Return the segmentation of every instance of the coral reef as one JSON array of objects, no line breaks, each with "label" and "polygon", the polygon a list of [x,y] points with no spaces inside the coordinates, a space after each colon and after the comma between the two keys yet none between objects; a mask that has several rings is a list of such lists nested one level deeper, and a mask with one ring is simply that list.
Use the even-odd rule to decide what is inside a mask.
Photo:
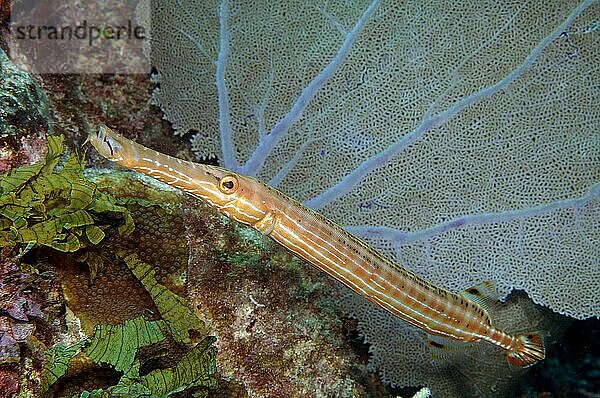
[{"label": "coral reef", "polygon": [[[550,2],[544,6],[507,2],[468,4],[398,4],[391,2],[295,2],[247,3],[187,2],[155,17],[157,24],[156,50],[168,49],[170,55],[156,60],[160,88],[153,100],[162,106],[178,134],[192,134],[195,153],[259,175],[297,199],[310,200],[328,192],[340,197],[321,209],[328,216],[348,226],[417,272],[457,291],[482,280],[495,280],[504,293],[529,281],[530,296],[549,279],[575,286],[564,291],[558,283],[536,300],[582,318],[594,312],[597,299],[589,299],[589,264],[596,264],[598,151],[589,129],[597,123],[597,111],[587,99],[595,98],[598,3]],[[97,187],[119,199],[133,217],[137,229],[125,238],[108,228],[100,245],[70,255],[35,246],[20,259],[3,249],[0,281],[2,349],[13,362],[0,364],[0,391],[7,396],[37,391],[44,349],[59,344],[70,346],[92,335],[95,325],[120,324],[144,315],[148,322],[159,321],[159,312],[150,295],[121,260],[109,253],[126,249],[153,266],[157,282],[193,303],[193,308],[217,336],[217,388],[210,397],[261,396],[409,397],[417,391],[384,387],[370,369],[387,362],[378,372],[410,377],[415,362],[421,375],[406,383],[423,385],[433,378],[424,367],[432,358],[421,336],[404,325],[381,334],[392,318],[379,317],[377,309],[353,298],[339,299],[331,282],[254,234],[225,221],[201,205],[128,174],[95,171],[86,175]],[[172,136],[160,112],[145,101],[154,85],[144,76],[93,75],[49,76],[39,76],[52,108],[55,132],[65,134],[67,146],[81,144],[93,126],[101,121],[160,151],[190,160],[190,142]],[[548,350],[548,359],[528,372],[515,396],[573,396],[597,391],[598,348],[589,343],[596,337],[597,323],[577,322],[579,330]],[[3,62],[1,76],[17,77],[22,86],[0,90],[3,99],[17,98],[31,119],[10,116],[0,104],[0,123],[16,135],[0,138],[0,172],[42,159],[49,122],[46,100],[30,77]],[[109,367],[72,361],[55,392],[114,387],[122,376]],[[162,368],[169,368],[187,352],[170,344],[138,350],[141,357],[155,357]],[[330,305],[337,300],[346,312],[362,314],[360,322],[342,321]],[[415,354],[387,360],[380,352],[389,346]],[[366,336],[370,346],[357,336],[369,321],[382,323]],[[108,165],[90,150],[85,157],[96,166]],[[337,184],[354,175],[345,197]],[[490,378],[488,373],[471,376],[472,386]],[[536,315],[526,325],[536,325]]]},{"label": "coral reef", "polygon": [[[366,391],[352,376],[353,354],[347,351],[338,333],[340,325],[336,315],[327,304],[328,286],[314,271],[300,271],[299,262],[253,232],[239,227],[217,215],[194,199],[185,199],[179,194],[131,173],[109,173],[105,171],[87,173],[95,185],[117,199],[118,204],[127,206],[136,226],[132,233],[124,237],[108,230],[102,246],[85,248],[84,253],[106,253],[105,247],[111,247],[111,253],[122,251],[135,252],[145,261],[152,264],[158,282],[187,297],[218,338],[219,388],[209,396],[255,396],[259,394],[270,396],[304,396],[312,394],[365,397]],[[117,324],[142,315],[155,319],[160,312],[144,289],[122,263],[109,254],[103,254],[103,266],[92,281],[90,273],[77,260],[82,258],[82,252],[71,258],[62,258],[56,270],[63,284],[69,307],[80,321],[83,334],[92,335],[94,325],[108,323]],[[86,384],[82,378],[91,371],[86,366],[72,370],[56,391],[75,391],[82,386],[106,388],[119,382],[109,373]]]},{"label": "coral reef", "polygon": [[[141,260],[153,264],[158,282],[180,295],[185,295],[185,277],[187,269],[187,247],[182,237],[184,231],[181,217],[177,211],[180,197],[171,191],[158,192],[149,188],[140,180],[127,173],[88,173],[88,177],[99,188],[110,194],[119,203],[128,208],[136,227],[128,236],[122,236],[116,232],[108,233],[102,246],[87,248],[68,261],[64,260],[58,270],[70,308],[81,321],[84,331],[89,334],[95,325],[102,323],[119,323],[143,315],[156,314],[157,310],[150,296],[125,265],[113,256],[118,250],[137,254]],[[89,263],[91,258],[99,258],[103,265],[97,271],[94,278],[81,263],[85,261]]]},{"label": "coral reef", "polygon": [[[138,354],[143,348],[161,343],[170,336],[178,343],[191,343],[190,331],[197,333],[204,329],[204,325],[188,307],[184,299],[172,293],[156,281],[151,266],[140,261],[134,253],[122,258],[128,267],[150,293],[162,319],[152,322],[142,316],[128,320],[121,324],[97,325],[92,336],[69,346],[55,345],[46,352],[47,362],[42,372],[39,392],[40,396],[49,396],[49,389],[67,373],[71,362],[81,351],[92,362],[98,365],[109,365],[122,375],[116,385],[103,389],[94,388],[90,396],[104,397],[115,396],[134,396],[167,397],[186,390],[193,390],[195,396],[203,397],[207,396],[207,389],[216,387],[216,381],[212,376],[216,370],[215,359],[216,351],[212,345],[215,339],[211,336],[206,337],[185,352],[172,367],[141,371],[149,362],[155,368],[157,359],[153,356]],[[67,395],[67,391],[61,391],[60,395]],[[173,361],[173,355],[168,359]]]},{"label": "coral reef", "polygon": [[[96,175],[97,180],[122,196],[118,201],[100,190],[96,184],[83,176],[83,164],[74,153],[66,157],[63,137],[49,136],[46,154],[39,162],[12,169],[0,179],[2,268],[0,276],[0,312],[0,327],[2,332],[0,366],[3,394],[38,394],[45,397],[52,385],[59,397],[91,387],[93,396],[106,396],[108,376],[96,386],[83,375],[93,370],[78,359],[74,367],[69,367],[70,359],[87,346],[104,348],[86,353],[93,362],[112,365],[116,371],[127,371],[110,393],[120,392],[134,396],[152,394],[164,397],[190,388],[200,394],[199,388],[216,386],[214,379],[206,376],[215,373],[215,350],[209,347],[214,340],[210,337],[182,353],[178,363],[176,351],[166,337],[179,344],[196,342],[203,325],[187,307],[187,302],[158,283],[148,266],[131,255],[123,259],[143,282],[130,283],[131,273],[121,273],[124,265],[106,252],[108,245],[130,252],[138,249],[136,242],[125,238],[132,233],[133,219],[124,204],[137,211],[147,230],[139,230],[136,239],[150,228],[164,234],[158,248],[155,241],[140,245],[140,253],[166,266],[160,277],[181,290],[185,280],[187,260],[187,249],[174,225],[169,224],[168,217],[177,201],[170,192],[159,193],[113,174],[108,178]],[[47,294],[53,293],[58,304],[63,305],[63,292],[75,315],[53,313],[48,318],[49,296],[39,296],[34,300],[29,297],[36,274],[49,274],[55,286],[59,280],[53,277],[58,274],[64,290],[48,289]],[[121,333],[124,340],[131,340],[135,334],[149,333],[154,326],[157,335],[139,346],[124,348],[116,346],[117,340],[111,341],[109,337]],[[149,370],[143,362],[130,362],[142,346],[153,346],[164,340],[162,349],[138,354],[137,358],[153,359],[158,354],[165,366]],[[104,325],[90,338],[72,345],[63,345],[77,336],[84,336],[100,324]],[[163,319],[147,321],[138,317],[135,323],[129,315],[133,310]],[[77,252],[73,255],[56,256],[50,260],[43,246],[63,252]],[[64,326],[74,323],[83,331],[64,334]],[[106,357],[113,351],[130,355],[129,359]],[[163,228],[154,228],[159,221],[148,216],[153,212],[160,218]],[[20,271],[30,261],[29,270],[35,274],[28,276]],[[23,372],[28,362],[33,360],[36,367]],[[104,324],[125,322],[124,329]],[[111,300],[119,300],[122,306],[110,307]],[[167,230],[173,234],[171,243],[166,240]],[[106,302],[98,302],[104,297],[93,290],[111,298]],[[68,371],[67,385],[60,378]],[[87,263],[89,271],[82,270],[81,262]],[[193,329],[195,338],[187,335],[188,329]],[[48,333],[41,342],[39,332]],[[45,361],[40,355],[47,346]],[[44,325],[43,329],[37,331],[36,325]],[[104,353],[96,358],[93,352]]]},{"label": "coral reef", "polygon": [[[59,397],[86,388],[94,388],[93,394],[107,395],[99,389],[108,389],[110,385],[94,385],[82,375],[93,370],[78,359],[74,367],[67,365],[80,350],[104,344],[107,348],[86,352],[93,363],[113,365],[116,371],[127,371],[111,391],[135,396],[152,393],[158,396],[167,396],[182,390],[216,386],[214,379],[206,377],[203,372],[215,373],[215,350],[210,348],[212,337],[183,352],[178,363],[174,344],[188,344],[205,335],[203,323],[195,318],[186,301],[159,284],[149,266],[137,259],[137,254],[128,255],[121,260],[107,253],[106,248],[111,247],[123,256],[138,249],[131,233],[133,223],[129,212],[108,195],[99,191],[93,182],[83,179],[82,166],[72,154],[55,175],[55,168],[64,150],[61,138],[49,136],[47,156],[41,162],[15,169],[1,180],[5,205],[1,215],[14,223],[25,216],[38,220],[34,210],[42,209],[49,213],[41,223],[48,223],[57,214],[75,214],[88,205],[92,221],[107,223],[90,232],[86,229],[95,224],[80,225],[75,217],[69,223],[51,222],[75,234],[76,242],[61,242],[65,234],[59,229],[31,235],[38,240],[22,239],[23,243],[38,243],[25,248],[32,251],[21,253],[10,262],[15,237],[28,237],[25,227],[38,232],[46,230],[28,219],[4,234],[2,274],[0,280],[0,309],[8,315],[0,317],[3,383],[7,391],[25,393],[46,394],[52,385]],[[130,192],[120,202],[136,209],[147,229],[157,220],[147,216],[154,211],[161,216],[164,226],[156,230],[163,233],[160,250],[152,251],[155,242],[140,245],[140,253],[165,266],[159,277],[182,290],[187,256],[186,246],[176,243],[182,239],[176,228],[170,227],[168,214],[178,202],[171,192],[159,193],[143,187],[142,182],[132,183],[126,176],[113,175],[107,177],[97,174],[96,179],[121,195]],[[21,277],[15,262],[20,257],[19,262],[34,260],[30,268],[35,272],[59,274],[67,304],[73,311],[81,336],[94,334],[90,339],[65,346],[77,333],[62,334],[63,316],[55,314],[51,321],[55,326],[53,333],[40,343],[34,335],[35,325],[30,318],[39,318],[45,323],[50,321],[37,302],[27,298],[29,278]],[[24,358],[19,355],[24,345],[40,354],[47,345],[45,370],[36,369],[37,375],[41,370],[41,383],[26,384],[17,371],[35,353],[30,353]],[[108,337],[122,333],[124,340],[131,340],[130,335],[149,333],[154,327],[157,335],[139,346],[120,349]],[[153,346],[164,340],[163,349],[146,352],[137,356],[148,361],[158,355],[166,365],[149,372],[144,363],[130,362],[142,346]],[[52,260],[44,258],[42,245],[65,252],[77,251],[75,255],[56,257]],[[121,221],[102,217],[107,210],[123,215]],[[111,352],[130,354],[129,359],[107,357]],[[99,324],[116,324],[124,321],[125,327],[105,325],[95,332]],[[141,280],[142,286],[126,271],[128,267]],[[153,257],[168,250],[175,257]],[[29,209],[11,220],[10,216],[16,214],[16,209]],[[35,202],[35,197],[27,194],[28,190],[41,198],[41,205]],[[81,262],[88,262],[89,272],[81,268]],[[172,234],[172,242],[167,241],[166,227]],[[161,319],[146,321],[141,314]],[[60,378],[68,371],[67,385]],[[48,306],[48,297],[38,300]],[[183,261],[175,262],[178,251]],[[167,203],[159,207],[153,200]],[[124,229],[116,226],[125,219],[129,220],[121,225]],[[63,291],[57,293],[61,304]],[[188,336],[188,330],[193,330],[194,337]],[[104,353],[96,358],[92,352]],[[85,235],[90,240],[86,243],[82,240]],[[140,198],[133,194],[147,193]],[[168,333],[172,342],[165,340]],[[38,364],[45,362],[37,357]]]}]

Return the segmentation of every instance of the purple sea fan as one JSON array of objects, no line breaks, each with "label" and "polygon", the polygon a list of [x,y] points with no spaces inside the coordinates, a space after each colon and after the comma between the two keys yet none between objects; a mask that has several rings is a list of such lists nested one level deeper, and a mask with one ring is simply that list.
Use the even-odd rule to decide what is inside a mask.
[{"label": "purple sea fan", "polygon": [[259,177],[343,225],[408,268],[447,289],[459,291],[483,281],[493,281],[503,297],[514,289],[522,289],[537,303],[577,319],[600,316],[600,232],[599,201],[600,196],[599,73],[599,31],[600,3],[592,1],[518,2],[514,1],[452,2],[339,1],[231,2],[190,1],[173,8],[156,4],[153,17],[154,62],[160,87],[152,97],[181,135],[193,130],[192,144],[199,157],[217,156],[225,167]]},{"label": "purple sea fan", "polygon": [[199,157],[218,155],[224,166],[260,177],[359,234],[406,266],[449,289],[460,290],[483,280],[495,281],[504,295],[514,288],[524,289],[536,302],[578,319],[600,314],[598,248],[600,243],[598,209],[600,162],[597,97],[599,78],[594,66],[599,62],[597,20],[600,6],[592,1],[531,4],[507,2],[472,5],[438,3],[399,5],[394,2],[321,3],[287,2],[246,5],[192,1],[168,13],[155,12],[155,57],[161,87],[153,97],[181,134],[191,130],[200,131],[192,140]]}]

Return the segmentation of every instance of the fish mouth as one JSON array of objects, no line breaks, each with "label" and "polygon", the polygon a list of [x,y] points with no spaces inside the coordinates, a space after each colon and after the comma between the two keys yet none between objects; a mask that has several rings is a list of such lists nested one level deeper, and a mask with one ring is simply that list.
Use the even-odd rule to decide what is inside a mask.
[{"label": "fish mouth", "polygon": [[119,137],[106,126],[102,124],[94,131],[90,132],[84,144],[89,143],[104,157],[111,161],[118,161],[123,160],[123,155],[124,147],[119,141]]}]

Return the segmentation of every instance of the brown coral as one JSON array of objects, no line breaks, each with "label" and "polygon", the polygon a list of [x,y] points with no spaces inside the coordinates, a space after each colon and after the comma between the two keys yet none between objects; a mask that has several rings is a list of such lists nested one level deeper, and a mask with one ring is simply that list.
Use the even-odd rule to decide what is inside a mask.
[{"label": "brown coral", "polygon": [[128,206],[136,226],[135,230],[127,237],[123,237],[114,232],[108,234],[105,242],[98,248],[88,248],[89,252],[101,257],[105,266],[92,281],[87,267],[72,260],[61,264],[60,269],[70,307],[83,322],[84,330],[90,333],[94,325],[102,323],[119,323],[143,314],[149,316],[156,313],[155,307],[145,289],[122,262],[114,256],[117,250],[137,253],[141,260],[153,265],[158,281],[180,295],[184,295],[184,285],[187,262],[187,248],[184,238],[184,230],[181,217],[177,212],[178,195],[168,192],[158,193],[127,173],[95,177],[98,187],[124,202],[129,202]]},{"label": "brown coral", "polygon": [[[298,261],[255,231],[240,227],[222,218],[194,200],[190,200],[185,210],[192,261],[189,270],[190,297],[201,313],[205,314],[218,339],[219,361],[222,377],[235,385],[243,385],[249,396],[273,397],[365,396],[365,390],[350,374],[354,357],[343,348],[340,321],[324,300],[331,288],[331,284],[311,268],[298,269]],[[309,279],[323,284],[321,288],[309,291],[303,290],[310,285]]]}]

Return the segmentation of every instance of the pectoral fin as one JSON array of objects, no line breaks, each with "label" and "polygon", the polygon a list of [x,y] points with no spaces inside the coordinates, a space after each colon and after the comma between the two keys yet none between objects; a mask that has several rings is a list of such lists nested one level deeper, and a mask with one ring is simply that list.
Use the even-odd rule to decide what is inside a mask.
[{"label": "pectoral fin", "polygon": [[272,232],[277,222],[277,218],[273,212],[267,212],[265,216],[255,223],[252,226],[264,235],[267,236]]}]

